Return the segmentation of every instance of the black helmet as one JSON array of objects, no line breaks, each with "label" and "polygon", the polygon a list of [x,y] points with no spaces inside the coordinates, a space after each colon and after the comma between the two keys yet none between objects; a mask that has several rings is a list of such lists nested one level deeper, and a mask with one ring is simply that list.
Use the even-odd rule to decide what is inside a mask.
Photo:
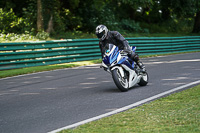
[{"label": "black helmet", "polygon": [[106,38],[108,31],[107,27],[104,25],[98,25],[96,28],[96,33],[97,37],[101,40],[104,40]]}]

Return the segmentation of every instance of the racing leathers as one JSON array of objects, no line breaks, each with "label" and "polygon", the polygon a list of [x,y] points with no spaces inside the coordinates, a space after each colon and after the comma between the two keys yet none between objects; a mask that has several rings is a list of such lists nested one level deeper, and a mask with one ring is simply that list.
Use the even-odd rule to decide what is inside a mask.
[{"label": "racing leathers", "polygon": [[108,31],[108,33],[105,39],[104,40],[100,40],[99,44],[100,50],[101,48],[101,53],[102,57],[102,59],[104,55],[106,50],[108,49],[109,45],[109,44],[113,44],[117,46],[120,50],[122,50],[127,53],[128,53],[128,56],[134,61],[135,61],[142,71],[145,71],[145,67],[139,59],[139,58],[138,54],[134,53],[128,43],[128,42],[119,32],[115,31]]}]

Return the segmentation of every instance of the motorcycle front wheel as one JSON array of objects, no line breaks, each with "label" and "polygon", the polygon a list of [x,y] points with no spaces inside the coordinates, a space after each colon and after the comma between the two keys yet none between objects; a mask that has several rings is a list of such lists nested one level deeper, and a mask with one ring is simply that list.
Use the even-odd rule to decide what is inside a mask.
[{"label": "motorcycle front wheel", "polygon": [[112,72],[112,77],[116,85],[119,89],[119,90],[123,92],[128,91],[129,87],[128,78],[127,80],[126,76],[122,77],[119,71],[119,69],[114,69]]}]

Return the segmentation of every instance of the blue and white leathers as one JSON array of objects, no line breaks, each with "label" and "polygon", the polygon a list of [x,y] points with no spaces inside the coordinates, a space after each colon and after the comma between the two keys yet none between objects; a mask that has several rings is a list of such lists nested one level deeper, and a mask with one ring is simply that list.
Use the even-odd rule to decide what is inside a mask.
[{"label": "blue and white leathers", "polygon": [[[115,45],[109,44],[109,50],[107,50],[102,61],[102,65],[105,69],[107,71],[111,73],[114,81],[117,87],[122,91],[126,91],[130,88],[137,84],[142,85],[146,85],[148,82],[148,75],[147,73],[143,73],[143,74],[139,72],[139,68],[135,64],[127,55],[127,53],[125,53],[116,46]],[[136,48],[137,47],[132,47],[133,52],[135,52]],[[145,83],[143,83],[144,80]],[[142,78],[142,81],[141,80]]]}]

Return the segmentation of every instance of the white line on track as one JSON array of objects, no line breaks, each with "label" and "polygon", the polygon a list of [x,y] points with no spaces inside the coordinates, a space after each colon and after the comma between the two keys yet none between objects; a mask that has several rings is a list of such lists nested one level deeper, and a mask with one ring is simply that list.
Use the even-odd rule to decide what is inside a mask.
[{"label": "white line on track", "polygon": [[129,105],[115,110],[101,115],[88,119],[75,123],[74,124],[63,127],[49,132],[50,133],[56,133],[63,130],[72,128],[88,123],[102,118],[107,117],[114,114],[127,110],[140,105],[145,103],[156,99],[166,95],[174,92],[185,88],[193,85],[198,84],[200,83],[200,80],[197,81],[193,82],[192,82],[188,84],[172,89],[156,95],[140,101]]}]

